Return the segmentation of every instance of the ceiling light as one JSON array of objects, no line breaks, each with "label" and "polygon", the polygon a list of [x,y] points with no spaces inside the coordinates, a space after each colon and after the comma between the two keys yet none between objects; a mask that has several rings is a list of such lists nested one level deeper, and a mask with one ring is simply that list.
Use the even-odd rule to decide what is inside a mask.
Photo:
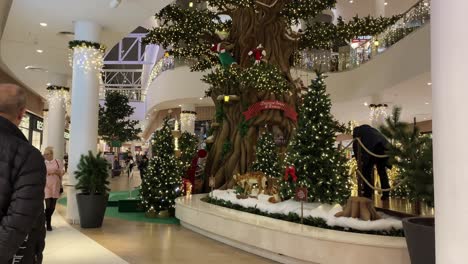
[{"label": "ceiling light", "polygon": [[355,1],[351,0],[348,2],[352,4],[352,3]]},{"label": "ceiling light", "polygon": [[47,27],[47,23],[42,22],[41,21],[40,26],[45,27]]},{"label": "ceiling light", "polygon": [[36,52],[39,53],[43,53],[43,50],[39,49],[37,49]]},{"label": "ceiling light", "polygon": [[109,4],[110,8],[116,8],[121,4],[121,0],[111,0],[111,2]]},{"label": "ceiling light", "polygon": [[200,99],[201,100],[203,100],[202,96]]},{"label": "ceiling light", "polygon": [[426,105],[429,105],[429,102],[425,102]]},{"label": "ceiling light", "polygon": [[45,85],[50,86],[51,86],[51,83],[48,83]]},{"label": "ceiling light", "polygon": [[179,107],[182,107],[182,105],[179,105]]},{"label": "ceiling light", "polygon": [[364,106],[368,106],[368,103],[366,102],[364,102]]},{"label": "ceiling light", "polygon": [[388,4],[388,2],[384,2],[384,5],[387,6]]},{"label": "ceiling light", "polygon": [[428,82],[427,85],[430,86],[433,84],[430,82]]}]

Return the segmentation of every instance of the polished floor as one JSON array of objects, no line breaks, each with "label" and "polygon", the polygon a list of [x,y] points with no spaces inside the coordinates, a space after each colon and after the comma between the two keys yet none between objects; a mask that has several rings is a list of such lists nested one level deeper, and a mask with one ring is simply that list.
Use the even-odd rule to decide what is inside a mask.
[{"label": "polished floor", "polygon": [[[103,227],[99,229],[82,229],[77,226],[72,226],[90,239],[88,246],[98,245],[99,250],[107,250],[109,258],[117,256],[132,264],[142,264],[159,263],[163,264],[192,263],[226,263],[235,264],[239,263],[260,264],[273,262],[231,247],[188,230],[178,225],[171,225],[134,222],[111,218],[106,218]],[[140,184],[138,172],[129,182],[127,176],[121,176],[111,180],[111,191],[118,191],[127,190]],[[58,251],[56,255],[66,256],[72,251],[77,249],[71,244],[67,244],[70,240],[63,236],[64,245],[62,250]],[[82,263],[126,263],[124,262],[114,262],[110,259],[105,261],[98,260],[89,262],[87,256],[74,254],[73,258]],[[60,232],[65,232],[65,228],[56,228],[50,236],[59,237]],[[57,218],[65,215],[65,208],[59,205]],[[73,263],[65,261],[59,263]],[[46,261],[43,263],[56,263]]]}]

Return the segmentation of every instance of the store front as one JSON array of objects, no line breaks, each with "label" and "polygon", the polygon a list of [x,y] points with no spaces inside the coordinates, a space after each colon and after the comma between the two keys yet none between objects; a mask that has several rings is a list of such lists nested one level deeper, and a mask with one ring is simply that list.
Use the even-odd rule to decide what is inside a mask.
[{"label": "store front", "polygon": [[40,117],[33,114],[29,112],[26,112],[19,126],[20,129],[31,144],[38,149],[40,149],[43,141],[43,136],[44,122],[43,118]]}]

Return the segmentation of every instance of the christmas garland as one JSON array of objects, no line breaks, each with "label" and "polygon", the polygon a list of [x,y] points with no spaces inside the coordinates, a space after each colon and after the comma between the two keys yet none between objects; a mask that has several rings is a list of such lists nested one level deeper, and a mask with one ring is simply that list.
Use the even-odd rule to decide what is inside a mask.
[{"label": "christmas garland", "polygon": [[70,88],[69,87],[61,86],[51,85],[46,88],[49,91],[59,91],[61,90],[66,91],[70,91]]},{"label": "christmas garland", "polygon": [[69,49],[73,49],[79,47],[87,48],[91,48],[104,51],[105,50],[105,46],[100,44],[100,43],[88,41],[82,40],[74,40],[69,42]]},{"label": "christmas garland", "polygon": [[[301,219],[299,215],[294,213],[285,214],[275,213],[269,213],[259,210],[261,209],[250,207],[246,208],[236,204],[231,203],[231,202],[209,197],[205,197],[207,198],[200,199],[204,202],[227,208],[258,215],[272,218],[286,221],[296,223],[300,223]],[[309,226],[332,230],[364,234],[378,235],[396,237],[404,237],[404,233],[403,229],[399,230],[396,229],[376,231],[364,231],[353,229],[336,226],[330,226],[326,224],[326,220],[322,218],[316,217],[308,217],[304,219],[303,224]]]},{"label": "christmas garland", "polygon": [[181,114],[192,114],[197,115],[197,112],[193,111],[187,111],[183,110],[185,111],[181,111]]}]

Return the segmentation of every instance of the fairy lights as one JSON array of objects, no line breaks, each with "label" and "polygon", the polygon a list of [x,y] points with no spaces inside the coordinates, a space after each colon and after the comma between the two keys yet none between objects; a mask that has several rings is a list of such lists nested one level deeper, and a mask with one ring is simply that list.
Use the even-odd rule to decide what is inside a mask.
[{"label": "fairy lights", "polygon": [[100,78],[100,73],[104,64],[105,47],[97,43],[85,41],[71,41],[69,44],[69,58],[70,66],[75,67],[81,68],[87,73],[91,71],[96,71]]},{"label": "fairy lights", "polygon": [[70,107],[70,95],[69,90],[71,90],[67,87],[57,86],[48,86],[47,89],[48,93],[47,94],[47,100],[49,103],[49,107],[50,109],[54,109],[58,105],[62,104],[62,107],[67,111]]},{"label": "fairy lights", "polygon": [[196,116],[196,112],[188,111],[182,111],[180,115],[180,122],[181,132],[188,132],[192,134],[196,133],[195,132],[195,126]]},{"label": "fairy lights", "polygon": [[370,106],[369,104],[370,112],[370,119],[372,122],[377,121],[384,120],[388,115],[387,111],[388,105],[386,104],[371,104]]}]

